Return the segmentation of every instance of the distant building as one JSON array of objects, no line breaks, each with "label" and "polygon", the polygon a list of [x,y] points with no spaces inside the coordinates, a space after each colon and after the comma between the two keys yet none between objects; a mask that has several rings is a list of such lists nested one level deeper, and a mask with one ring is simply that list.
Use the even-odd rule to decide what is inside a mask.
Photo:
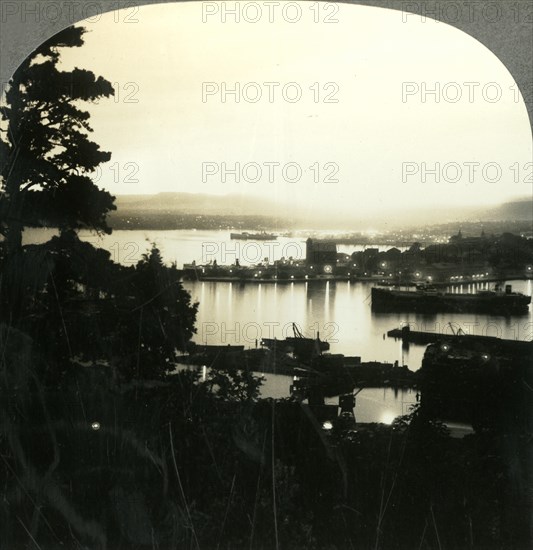
[{"label": "distant building", "polygon": [[487,248],[490,244],[483,230],[479,237],[464,237],[460,230],[457,235],[452,236],[449,240],[449,250],[454,250],[456,254],[459,258],[468,259],[468,261],[482,261],[485,257]]},{"label": "distant building", "polygon": [[449,240],[450,243],[455,243],[462,240],[462,232],[460,229],[457,234],[450,237]]},{"label": "distant building", "polygon": [[337,262],[337,244],[333,241],[315,240],[308,238],[306,242],[306,263],[309,265],[323,266],[328,265],[335,266]]}]

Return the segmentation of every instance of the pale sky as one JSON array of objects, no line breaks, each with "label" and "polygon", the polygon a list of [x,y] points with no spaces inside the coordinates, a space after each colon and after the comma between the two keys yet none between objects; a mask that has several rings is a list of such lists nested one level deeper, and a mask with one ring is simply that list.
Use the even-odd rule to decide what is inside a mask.
[{"label": "pale sky", "polygon": [[[143,6],[135,15],[138,23],[115,22],[117,13],[106,14],[97,22],[86,22],[85,46],[63,52],[64,68],[87,68],[117,84],[118,97],[90,106],[95,141],[113,154],[110,164],[103,166],[100,184],[114,194],[153,193],[168,191],[223,194],[242,193],[287,202],[296,201],[309,211],[370,212],[403,206],[442,206],[491,204],[530,194],[533,150],[527,110],[509,71],[487,48],[468,35],[448,25],[412,16],[404,23],[401,12],[379,8],[338,4],[337,23],[315,23],[309,3],[301,3],[301,21],[290,24],[278,12],[270,23],[266,9],[258,23],[222,21],[219,13],[202,22],[202,2]],[[234,89],[236,81],[241,87],[250,82],[248,97],[253,98],[258,86],[264,95],[257,103],[248,103],[241,95],[239,104],[230,94],[223,103],[221,92],[202,98],[203,82]],[[221,173],[202,175],[202,164],[208,162],[211,170],[254,162],[262,167],[262,177],[255,183],[253,167],[238,184],[230,173],[223,183]],[[438,102],[429,93],[423,103],[421,87],[435,88],[436,83],[447,92]],[[291,82],[297,85],[286,89],[291,98],[299,86],[302,99],[290,104],[282,95],[283,86]],[[292,167],[283,176],[282,167],[291,161],[303,169],[299,183],[287,181],[297,174]],[[440,183],[430,172],[424,176],[422,162],[429,171],[440,162]],[[267,163],[280,163],[271,167],[276,180],[270,183]],[[274,82],[272,103],[265,82]],[[336,103],[323,102],[329,91]],[[337,166],[336,182],[327,180]],[[402,95],[407,82],[412,95]],[[463,97],[454,102],[458,89]]]}]

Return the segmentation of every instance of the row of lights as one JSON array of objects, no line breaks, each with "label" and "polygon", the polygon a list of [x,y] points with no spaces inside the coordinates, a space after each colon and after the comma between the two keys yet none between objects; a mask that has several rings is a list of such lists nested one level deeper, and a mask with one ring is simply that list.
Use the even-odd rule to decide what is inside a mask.
[{"label": "row of lights", "polygon": [[[475,279],[479,278],[488,277],[489,273],[488,272],[484,273],[471,275],[471,278]],[[451,276],[450,279],[451,281],[464,279],[463,275],[456,276]],[[327,273],[331,273],[332,269],[331,266],[325,266],[324,271]],[[529,272],[533,272],[533,266],[527,266],[526,270]],[[419,272],[415,272],[415,277],[419,278],[423,275]],[[253,276],[257,277],[259,273],[262,274],[261,270]],[[427,278],[430,282],[433,277],[429,276]],[[233,269],[229,269],[229,273],[233,273]],[[393,274],[389,272],[389,277],[393,277]],[[202,268],[202,273],[205,273],[205,268]],[[310,269],[314,269],[314,266],[310,266]],[[352,265],[356,268],[356,263]],[[348,276],[352,275],[348,271]],[[368,272],[364,272],[365,277]],[[291,280],[295,277],[291,275]],[[306,280],[309,275],[305,275]],[[382,264],[382,267],[385,267],[385,264]],[[297,263],[296,266],[300,266]],[[276,276],[272,277],[276,279]],[[401,274],[401,272],[398,273]]]},{"label": "row of lights", "polygon": [[[471,275],[472,278],[482,278],[490,275],[489,274],[488,272],[484,273]],[[464,277],[463,275],[459,275],[457,276],[452,276],[451,275],[450,280],[460,280],[468,277],[469,276]]]}]

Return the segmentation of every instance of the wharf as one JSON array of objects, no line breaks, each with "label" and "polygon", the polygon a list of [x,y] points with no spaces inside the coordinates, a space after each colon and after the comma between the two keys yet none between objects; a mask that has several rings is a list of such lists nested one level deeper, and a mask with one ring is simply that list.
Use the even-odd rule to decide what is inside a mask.
[{"label": "wharf", "polygon": [[492,336],[487,336],[466,334],[462,333],[458,334],[449,334],[425,331],[411,331],[409,326],[405,326],[400,329],[394,329],[387,332],[387,336],[396,339],[400,339],[405,343],[412,343],[420,345],[426,345],[441,342],[459,342],[462,344],[485,344],[496,345],[503,349],[528,352],[529,353],[533,346],[533,342],[516,340],[502,339]]},{"label": "wharf", "polygon": [[[306,339],[287,339],[270,346],[252,349],[243,349],[243,346],[193,346],[188,355],[181,357],[180,362],[191,365],[204,366],[215,369],[230,369],[247,370],[260,374],[276,374],[294,377],[295,385],[300,387],[321,386],[328,388],[326,393],[333,395],[351,390],[355,387],[386,387],[401,388],[414,387],[416,380],[415,373],[409,370],[407,366],[400,366],[396,363],[389,363],[374,361],[362,362],[359,356],[350,357],[339,354],[319,353],[312,356],[304,354]],[[288,353],[287,346],[291,346],[298,354]]]}]

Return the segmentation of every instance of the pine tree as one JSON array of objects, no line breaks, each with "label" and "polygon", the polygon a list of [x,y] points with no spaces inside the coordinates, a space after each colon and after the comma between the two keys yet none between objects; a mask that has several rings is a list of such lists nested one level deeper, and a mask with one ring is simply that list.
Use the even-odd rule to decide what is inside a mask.
[{"label": "pine tree", "polygon": [[94,184],[91,175],[102,162],[106,162],[112,157],[109,152],[101,151],[99,145],[88,139],[92,129],[89,123],[90,114],[80,108],[80,103],[115,95],[111,83],[89,71],[76,68],[71,71],[61,71],[59,66],[61,48],[82,46],[85,29],[72,26],[60,32],[37,48],[22,64],[9,82],[4,103],[1,107],[0,158],[0,233],[6,240],[8,251],[15,252],[21,248],[22,232],[25,227],[54,227],[64,230],[86,227],[99,231],[111,232],[106,223],[106,214],[114,208],[114,197]]}]

